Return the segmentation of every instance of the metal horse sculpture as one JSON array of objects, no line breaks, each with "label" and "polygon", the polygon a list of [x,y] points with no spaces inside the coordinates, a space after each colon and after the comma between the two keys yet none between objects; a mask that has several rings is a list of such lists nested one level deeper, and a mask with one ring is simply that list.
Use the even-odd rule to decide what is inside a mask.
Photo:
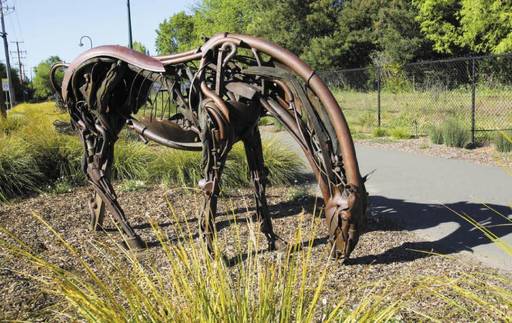
[{"label": "metal horse sculpture", "polygon": [[[272,43],[252,36],[224,33],[214,35],[196,50],[166,56],[150,57],[121,46],[102,46],[86,51],[70,64],[58,64],[52,67],[51,78],[63,104],[69,112],[74,126],[79,131],[84,149],[83,170],[94,189],[94,196],[90,199],[91,226],[94,231],[102,227],[106,209],[116,219],[125,235],[127,245],[132,248],[144,248],[144,243],[130,225],[118,201],[110,180],[114,147],[119,132],[125,124],[143,138],[171,148],[202,151],[204,178],[198,183],[204,194],[204,209],[201,215],[201,230],[210,249],[215,230],[215,220],[221,175],[229,152],[234,143],[241,140],[244,144],[256,197],[256,212],[270,249],[275,249],[280,239],[274,232],[265,197],[266,177],[258,120],[267,114],[279,120],[302,148],[318,181],[325,203],[325,213],[333,256],[347,259],[357,243],[366,221],[367,194],[359,171],[352,139],[345,118],[333,95],[317,74],[294,54]],[[56,69],[67,67],[61,87],[55,85],[54,76]]]}]

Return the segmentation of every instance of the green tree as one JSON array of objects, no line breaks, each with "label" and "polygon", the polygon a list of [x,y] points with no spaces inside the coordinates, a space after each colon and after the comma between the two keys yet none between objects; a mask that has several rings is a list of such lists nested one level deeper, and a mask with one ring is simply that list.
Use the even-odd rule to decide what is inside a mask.
[{"label": "green tree", "polygon": [[308,0],[288,0],[284,1],[266,0],[262,0],[255,2],[252,9],[253,13],[253,18],[247,26],[247,33],[253,35],[259,36],[274,42],[296,54],[300,55],[308,44],[310,39],[306,17],[309,12]]},{"label": "green tree", "polygon": [[[50,82],[49,75],[51,67],[54,64],[62,60],[57,56],[52,56],[47,59],[39,63],[37,67],[36,66],[34,70],[35,74],[33,81],[34,95],[36,99],[46,99],[53,94],[53,91]],[[63,72],[58,71],[56,75],[57,76],[57,80],[61,80],[63,76]]]},{"label": "green tree", "polygon": [[417,19],[426,37],[434,42],[434,49],[438,52],[459,55],[469,53],[500,53],[512,51],[512,2],[503,0],[414,0],[419,12]]},{"label": "green tree", "polygon": [[[28,85],[21,82],[18,74],[18,70],[13,68],[11,68],[11,77],[16,97],[16,101],[19,102],[23,100],[24,98],[24,92],[28,90]],[[0,64],[0,77],[6,79],[7,79],[6,68],[5,64]],[[4,93],[1,94],[4,95]]]},{"label": "green tree", "polygon": [[138,41],[134,41],[132,45],[133,45],[133,50],[137,51],[141,53],[149,55],[149,52],[144,44]]},{"label": "green tree", "polygon": [[157,34],[155,46],[157,51],[160,55],[170,54],[179,51],[183,51],[189,49],[193,46],[194,32],[194,18],[182,11],[174,15],[160,23],[159,27],[156,31]]},{"label": "green tree", "polygon": [[503,53],[512,51],[512,2],[503,0],[464,0],[460,13],[461,34],[460,41],[461,45],[469,47],[473,51],[477,53]]},{"label": "green tree", "polygon": [[204,0],[198,4],[194,10],[194,14],[193,18],[194,24],[194,41],[196,46],[202,44],[202,37],[208,37],[219,32],[244,33],[247,31],[247,27],[251,22],[254,17],[254,7],[258,1],[244,0]]},{"label": "green tree", "polygon": [[460,23],[458,17],[459,12],[462,7],[461,0],[413,0],[418,9],[417,21],[420,23],[420,27],[426,38],[432,41],[434,50],[440,53],[455,54],[459,54],[461,50],[459,42],[460,36]]}]

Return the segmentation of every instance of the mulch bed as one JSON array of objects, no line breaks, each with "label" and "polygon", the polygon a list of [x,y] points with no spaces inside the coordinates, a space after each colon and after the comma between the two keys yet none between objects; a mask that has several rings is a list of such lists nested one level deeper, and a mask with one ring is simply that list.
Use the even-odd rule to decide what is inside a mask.
[{"label": "mulch bed", "polygon": [[[400,289],[408,286],[396,286],[397,277],[402,278],[446,274],[453,277],[474,272],[496,272],[471,261],[462,261],[458,256],[448,257],[435,256],[407,249],[411,243],[421,241],[417,236],[401,228],[387,219],[385,214],[380,214],[370,209],[368,232],[362,236],[353,256],[354,260],[351,265],[340,265],[331,260],[325,293],[321,296],[330,304],[346,297],[349,304],[358,304],[368,290],[368,282],[381,282],[385,286]],[[15,233],[18,238],[30,244],[35,251],[63,267],[72,270],[78,262],[56,242],[53,234],[31,215],[35,212],[51,224],[68,242],[79,250],[92,252],[90,246],[96,242],[108,242],[112,235],[115,239],[118,232],[102,233],[91,233],[88,229],[88,214],[86,201],[90,192],[88,188],[82,187],[65,194],[53,195],[42,195],[15,201],[0,206],[0,225]],[[181,189],[169,190],[159,186],[154,186],[138,192],[120,192],[119,197],[128,217],[136,230],[151,247],[143,252],[145,260],[162,267],[162,250],[155,238],[150,222],[156,223],[171,238],[180,238],[176,228],[176,218],[189,224],[193,232],[197,232],[198,222],[196,218],[201,204],[201,196],[196,192]],[[0,319],[53,319],[48,307],[61,301],[44,291],[31,279],[26,278],[26,274],[37,275],[42,274],[19,259],[12,258],[7,251],[0,248]],[[323,221],[313,213],[316,201],[314,195],[301,193],[299,188],[272,187],[268,191],[268,200],[274,220],[275,232],[289,242],[298,227],[302,226],[307,236],[311,221]],[[218,223],[219,235],[228,256],[236,258],[234,252],[235,226],[241,231],[241,237],[247,237],[250,225],[258,231],[257,223],[253,223],[254,205],[251,191],[243,189],[227,194],[220,199]],[[328,250],[326,230],[322,222],[319,232],[314,236],[313,259],[319,263],[327,261]],[[423,312],[440,313],[449,313],[451,305],[427,298],[418,300],[412,307]],[[259,257],[275,258],[281,251],[266,252],[264,242]],[[234,219],[241,225],[237,226],[233,224]],[[474,314],[478,317],[478,308]],[[259,240],[264,241],[262,234]],[[106,224],[112,227],[112,222]]]}]

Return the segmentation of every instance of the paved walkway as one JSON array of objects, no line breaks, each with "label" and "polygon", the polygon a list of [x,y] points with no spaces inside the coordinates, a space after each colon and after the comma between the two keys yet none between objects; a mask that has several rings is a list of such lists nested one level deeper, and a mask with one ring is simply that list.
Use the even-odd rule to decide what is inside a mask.
[{"label": "paved walkway", "polygon": [[[512,256],[508,255],[485,237],[481,232],[448,208],[458,212],[467,214],[484,225],[512,248],[512,223],[483,205],[485,204],[512,220],[512,179],[499,167],[478,165],[468,161],[439,158],[360,145],[355,145],[362,174],[375,170],[374,174],[370,176],[367,186],[370,196],[370,210],[372,214],[383,213],[403,225],[405,229],[415,232],[420,240],[403,247],[420,250],[433,251],[447,254],[460,253],[471,255],[486,265],[506,270],[512,270]],[[279,139],[295,149],[299,148],[285,132],[277,133]]]}]

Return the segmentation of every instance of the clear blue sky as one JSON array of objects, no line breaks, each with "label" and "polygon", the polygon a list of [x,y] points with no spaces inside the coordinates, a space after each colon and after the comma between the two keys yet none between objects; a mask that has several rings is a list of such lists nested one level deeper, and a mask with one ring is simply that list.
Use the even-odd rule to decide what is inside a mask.
[{"label": "clear blue sky", "polygon": [[[15,11],[5,16],[6,30],[8,34],[9,50],[16,50],[15,44],[9,42],[15,40],[24,41],[19,48],[27,51],[24,61],[26,74],[30,77],[30,69],[49,56],[57,55],[66,61],[70,61],[89,46],[88,40],[84,39],[84,47],[78,47],[81,35],[87,35],[92,38],[94,46],[109,44],[127,45],[128,41],[127,14],[126,0],[7,0],[4,6],[15,7]],[[154,44],[156,36],[156,30],[160,22],[181,10],[190,11],[196,0],[131,0],[131,7],[133,39],[141,42],[149,49],[151,54],[155,54]],[[4,46],[0,46],[0,60],[5,63]],[[17,67],[17,60],[11,54],[11,63],[13,67]]]}]

